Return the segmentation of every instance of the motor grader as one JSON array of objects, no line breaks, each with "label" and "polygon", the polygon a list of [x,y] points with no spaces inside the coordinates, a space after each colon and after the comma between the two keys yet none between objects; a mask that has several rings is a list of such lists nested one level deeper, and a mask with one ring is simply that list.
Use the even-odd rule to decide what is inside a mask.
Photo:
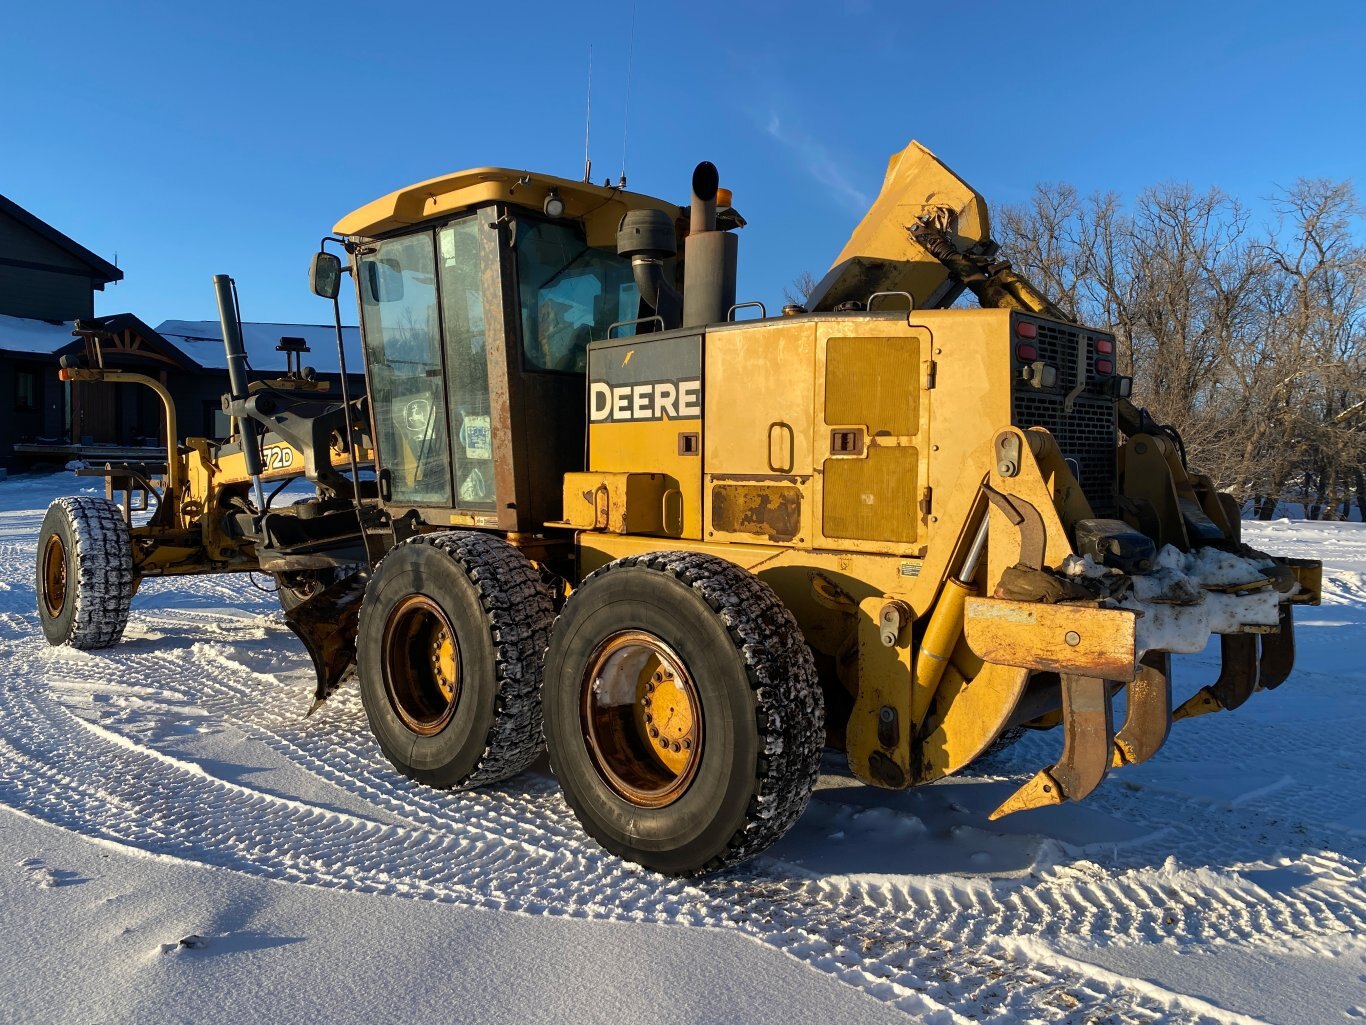
[{"label": "motor grader", "polygon": [[[891,158],[880,195],[806,303],[775,315],[736,298],[737,230],[745,224],[709,162],[697,166],[687,207],[617,188],[499,167],[468,170],[400,189],[342,218],[311,265],[312,290],[337,305],[343,275],[352,277],[364,336],[366,396],[330,409],[305,437],[281,388],[236,381],[224,404],[240,426],[234,440],[172,447],[164,484],[142,483],[180,513],[133,527],[114,505],[56,503],[39,546],[39,610],[50,640],[94,647],[116,639],[137,579],[160,572],[263,571],[312,574],[285,614],[318,667],[315,707],[354,669],[373,735],[399,772],[435,787],[467,788],[513,777],[548,747],[553,770],[585,830],[611,852],[668,874],[696,874],[744,861],[781,837],[807,804],[826,745],[845,750],[854,776],[896,790],[958,773],[1019,728],[1061,728],[1061,751],[992,816],[1085,798],[1111,770],[1151,758],[1176,720],[1233,707],[1285,680],[1294,662],[1292,606],[1319,601],[1319,564],[1269,556],[1241,543],[1238,504],[1188,465],[1180,436],[1130,404],[1112,333],[1072,323],[995,253],[984,199],[916,142]],[[274,513],[257,482],[264,452],[283,431],[317,496]],[[1170,653],[1201,650],[1216,633],[1224,656],[1218,677],[1173,710]],[[234,359],[233,303],[219,302]],[[982,309],[947,308],[970,289]],[[91,366],[68,373],[117,380]]]}]

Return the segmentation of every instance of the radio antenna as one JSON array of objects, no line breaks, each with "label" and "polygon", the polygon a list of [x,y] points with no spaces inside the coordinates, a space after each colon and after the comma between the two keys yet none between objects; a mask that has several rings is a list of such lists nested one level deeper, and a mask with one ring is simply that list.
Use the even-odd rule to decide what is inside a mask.
[{"label": "radio antenna", "polygon": [[584,182],[591,182],[590,136],[591,128],[591,88],[592,66],[592,46],[590,42],[588,50],[587,96],[586,101],[584,178]]},{"label": "radio antenna", "polygon": [[623,132],[621,170],[618,188],[624,190],[627,184],[626,170],[627,154],[627,145],[629,125],[629,102],[631,86],[634,46],[634,34],[638,3],[633,0],[632,9],[632,17],[628,48],[628,64],[623,111]]}]

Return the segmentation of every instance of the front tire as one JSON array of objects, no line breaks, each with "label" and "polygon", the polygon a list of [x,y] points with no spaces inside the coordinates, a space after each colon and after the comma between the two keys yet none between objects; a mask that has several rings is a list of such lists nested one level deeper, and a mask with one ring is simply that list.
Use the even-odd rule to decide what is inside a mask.
[{"label": "front tire", "polygon": [[795,621],[770,587],[740,567],[715,557],[685,552],[659,552],[618,560],[594,573],[572,594],[554,628],[546,660],[545,729],[552,765],[566,798],[586,831],[611,853],[669,875],[689,875],[713,871],[748,860],[780,838],[802,813],[817,778],[824,738],[823,701],[812,656]]},{"label": "front tire", "polygon": [[134,587],[133,557],[130,533],[119,506],[105,499],[89,497],[61,497],[51,504],[41,527],[37,556],[36,588],[38,613],[46,639],[52,646],[67,644],[78,649],[93,650],[117,644],[127,624]]},{"label": "front tire", "polygon": [[361,696],[371,729],[389,761],[403,774],[430,786],[472,788],[510,778],[528,767],[541,751],[541,661],[553,616],[551,595],[526,556],[500,538],[472,532],[450,531],[416,536],[395,547],[380,563],[368,584],[359,615],[357,660]]}]

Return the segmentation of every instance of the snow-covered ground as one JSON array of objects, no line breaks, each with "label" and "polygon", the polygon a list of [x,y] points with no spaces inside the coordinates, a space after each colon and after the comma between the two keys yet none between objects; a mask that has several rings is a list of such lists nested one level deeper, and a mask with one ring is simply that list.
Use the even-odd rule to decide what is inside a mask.
[{"label": "snow-covered ground", "polygon": [[[858,786],[832,756],[809,811],[787,838],[746,869],[697,883],[672,881],[615,861],[582,836],[544,764],[507,785],[466,795],[427,790],[396,776],[373,745],[353,687],[304,720],[312,686],[310,663],[267,595],[239,576],[145,583],[122,645],[96,654],[47,647],[36,623],[32,579],[36,532],[49,499],[90,488],[91,481],[67,474],[0,481],[0,973],[0,1020],[17,1022],[732,1021],[836,1022],[1323,1023],[1366,1021],[1366,769],[1366,526],[1282,521],[1247,525],[1248,540],[1270,551],[1325,560],[1326,604],[1299,615],[1299,663],[1289,682],[1237,711],[1180,724],[1151,764],[1114,773],[1088,802],[988,822],[985,815],[1030,772],[1054,760],[1058,736],[1032,735],[967,776],[899,795]],[[1177,659],[1178,701],[1215,676],[1214,655]]]}]

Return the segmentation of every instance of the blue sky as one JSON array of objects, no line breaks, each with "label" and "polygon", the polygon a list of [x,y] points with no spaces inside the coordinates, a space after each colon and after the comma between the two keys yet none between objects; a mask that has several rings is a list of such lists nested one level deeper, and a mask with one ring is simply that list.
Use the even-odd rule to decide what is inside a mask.
[{"label": "blue sky", "polygon": [[[1352,178],[1366,192],[1366,3],[949,3],[945,2],[699,3],[637,4],[626,170],[631,189],[685,201],[692,165],[712,159],[750,224],[742,233],[740,297],[780,303],[784,285],[802,270],[821,275],[879,186],[887,155],[917,137],[995,204],[1020,201],[1037,180],[1058,180],[1128,195],[1164,179],[1218,186],[1251,202],[1298,177]],[[575,177],[582,173],[587,58],[593,44],[593,178],[619,175],[632,3],[294,3],[28,3],[7,5],[0,42],[0,191],[125,270],[126,280],[97,297],[97,313],[132,312],[149,321],[214,318],[212,274],[234,275],[246,320],[318,322],[331,314],[305,287],[308,257],[340,215],[399,186],[467,166],[504,165]]]}]

